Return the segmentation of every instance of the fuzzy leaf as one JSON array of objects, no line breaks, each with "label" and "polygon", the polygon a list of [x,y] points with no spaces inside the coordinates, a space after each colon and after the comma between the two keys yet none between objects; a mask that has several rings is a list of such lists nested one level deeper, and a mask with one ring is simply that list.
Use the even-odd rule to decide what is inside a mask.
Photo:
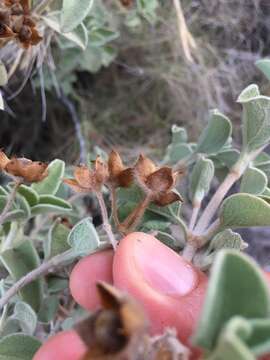
[{"label": "fuzzy leaf", "polygon": [[194,260],[194,264],[198,267],[204,271],[210,267],[219,251],[223,249],[232,249],[240,251],[245,249],[248,245],[244,242],[240,234],[234,232],[230,229],[227,229],[221,232],[220,232],[214,236],[206,250],[204,249],[196,254]]},{"label": "fuzzy leaf", "polygon": [[49,214],[59,214],[59,215],[68,213],[72,210],[70,208],[66,207],[62,207],[54,205],[48,204],[39,204],[31,208],[31,215],[33,216]]},{"label": "fuzzy leaf", "polygon": [[[40,260],[37,253],[36,249],[30,241],[25,241],[19,246],[15,249],[5,251],[1,254],[0,258],[3,264],[13,279],[17,281],[22,277],[34,269],[40,264]],[[42,297],[42,281],[38,279],[27,285],[22,289],[20,293],[23,300],[27,303],[36,311],[39,309],[41,303]]]},{"label": "fuzzy leaf", "polygon": [[177,144],[172,144],[168,146],[167,151],[166,158],[167,160],[167,157],[169,162],[174,164],[175,163],[186,157],[190,156],[193,152],[192,147],[191,148],[190,144],[183,144],[179,143]]},{"label": "fuzzy leaf", "polygon": [[71,31],[79,25],[89,13],[92,7],[94,1],[92,0],[63,0],[63,4],[61,16],[61,28],[63,32],[69,32]]},{"label": "fuzzy leaf", "polygon": [[82,50],[86,50],[88,43],[89,38],[88,37],[88,32],[86,28],[83,24],[84,23],[81,24],[72,31],[68,32],[64,32],[61,30],[60,21],[60,14],[56,12],[47,15],[43,17],[44,22],[52,29],[56,32],[64,37],[82,49]]},{"label": "fuzzy leaf", "polygon": [[199,153],[214,154],[218,152],[226,143],[230,137],[232,130],[232,126],[230,120],[216,109],[211,112],[211,117],[209,122],[207,126],[204,130],[199,138],[198,143],[196,148],[196,152]]},{"label": "fuzzy leaf", "polygon": [[32,185],[32,188],[40,195],[55,195],[59,188],[63,177],[64,176],[65,164],[62,160],[56,159],[50,163],[48,167],[49,175],[42,181],[38,183]]},{"label": "fuzzy leaf", "polygon": [[270,79],[270,59],[262,59],[260,60],[259,60],[255,63],[256,65],[263,73],[267,78],[269,81]]},{"label": "fuzzy leaf", "polygon": [[214,176],[214,165],[212,161],[203,157],[200,157],[193,168],[191,176],[190,189],[190,196],[192,200],[193,203],[200,203],[208,192],[209,191],[211,182]]},{"label": "fuzzy leaf", "polygon": [[56,296],[54,295],[44,299],[42,305],[38,314],[38,320],[43,323],[45,323],[45,324],[50,322],[53,321],[59,306],[59,301],[58,296]]},{"label": "fuzzy leaf", "polygon": [[172,135],[172,144],[186,143],[188,139],[188,136],[185,128],[177,126],[178,125],[172,125],[171,131]]},{"label": "fuzzy leaf", "polygon": [[67,227],[62,224],[61,224],[57,219],[51,227],[48,234],[48,240],[45,247],[45,255],[46,259],[47,259],[63,252],[69,249],[70,248],[67,242],[67,239],[70,231]]},{"label": "fuzzy leaf", "polygon": [[250,350],[246,345],[244,341],[250,334],[251,328],[247,321],[241,317],[235,316],[228,322],[219,337],[217,345],[215,349],[206,360],[229,360],[233,359],[242,360],[255,360],[254,356]]},{"label": "fuzzy leaf", "polygon": [[32,308],[31,307],[31,306],[24,302],[21,302],[21,301],[16,303],[14,310],[14,314],[12,316],[13,319],[17,319],[18,320],[23,332],[27,335],[33,335],[37,325],[37,318],[36,314]]},{"label": "fuzzy leaf", "polygon": [[21,185],[18,189],[18,193],[24,197],[27,201],[30,206],[36,206],[39,200],[39,196],[37,192],[31,187],[25,185]]},{"label": "fuzzy leaf", "polygon": [[221,207],[219,216],[221,221],[221,228],[239,228],[243,227],[264,226],[270,226],[270,205],[267,198],[264,199],[250,194],[245,194],[239,193],[226,198]]},{"label": "fuzzy leaf", "polygon": [[91,218],[85,218],[74,226],[70,233],[67,241],[74,251],[75,254],[80,255],[86,255],[90,254],[94,252],[98,249],[100,242],[99,237],[93,224]]},{"label": "fuzzy leaf", "polygon": [[268,181],[267,177],[264,173],[264,172],[258,169],[253,167],[249,167],[245,172],[243,176],[241,181],[240,192],[253,194],[258,195],[264,192],[267,186]]},{"label": "fuzzy leaf", "polygon": [[247,339],[248,346],[250,347],[252,352],[257,356],[259,356],[270,352],[270,340],[269,336],[270,330],[270,318],[265,318],[267,319],[253,319],[249,320],[249,324],[252,330],[252,331],[251,335],[249,339]]},{"label": "fuzzy leaf", "polygon": [[242,130],[243,136],[243,146],[246,151],[251,152],[256,150],[265,145],[269,142],[270,138],[270,98],[265,96],[261,96],[258,89],[257,85],[250,85],[241,93],[237,101],[242,104],[243,108],[243,126]]},{"label": "fuzzy leaf", "polygon": [[33,337],[22,334],[13,334],[5,337],[0,340],[0,360],[32,360],[35,354],[40,347],[42,343],[37,339]]},{"label": "fuzzy leaf", "polygon": [[231,250],[221,250],[217,256],[213,266],[201,317],[193,341],[194,344],[203,348],[210,350],[214,348],[223,327],[233,316],[241,316],[248,319],[269,317],[270,313],[270,305],[269,290],[262,273],[254,261],[247,256]]},{"label": "fuzzy leaf", "polygon": [[211,157],[211,160],[213,160],[216,168],[216,163],[217,161],[219,165],[217,168],[227,167],[229,169],[236,163],[239,157],[240,152],[238,150],[234,149],[230,149],[220,152],[216,155]]}]

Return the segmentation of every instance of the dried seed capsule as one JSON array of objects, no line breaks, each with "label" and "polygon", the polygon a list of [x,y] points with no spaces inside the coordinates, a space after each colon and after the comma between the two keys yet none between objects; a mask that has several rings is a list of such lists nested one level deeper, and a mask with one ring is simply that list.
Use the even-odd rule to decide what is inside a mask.
[{"label": "dried seed capsule", "polygon": [[27,41],[31,40],[32,35],[32,31],[30,27],[25,25],[23,25],[20,30],[19,35],[20,40],[23,42],[23,41]]},{"label": "dried seed capsule", "polygon": [[11,6],[11,14],[14,15],[22,15],[24,13],[23,6],[22,8],[21,4],[17,3]]}]

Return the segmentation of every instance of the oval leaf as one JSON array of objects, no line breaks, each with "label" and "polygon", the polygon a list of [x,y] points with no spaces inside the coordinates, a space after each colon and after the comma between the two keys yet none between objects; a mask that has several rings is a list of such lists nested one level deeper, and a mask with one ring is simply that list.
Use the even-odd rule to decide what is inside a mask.
[{"label": "oval leaf", "polygon": [[32,188],[28,186],[24,185],[21,185],[18,189],[18,191],[17,192],[25,198],[30,206],[34,206],[38,204],[39,200],[39,196],[37,192]]},{"label": "oval leaf", "polygon": [[82,255],[87,255],[97,250],[100,244],[99,237],[93,224],[91,218],[85,218],[74,226],[69,235],[68,240],[69,245],[71,246],[75,254]]},{"label": "oval leaf", "polygon": [[201,317],[199,323],[193,342],[195,344],[206,349],[210,350],[214,348],[223,327],[233,316],[241,316],[248,319],[257,318],[263,318],[269,316],[270,312],[270,305],[269,290],[262,273],[254,261],[247,256],[231,250],[222,250],[217,256],[213,266]]},{"label": "oval leaf", "polygon": [[0,340],[0,360],[32,360],[35,354],[41,346],[41,342],[37,339],[33,337],[22,334],[13,334],[7,336]]},{"label": "oval leaf", "polygon": [[191,177],[190,188],[190,196],[192,200],[193,203],[200,203],[208,192],[209,191],[211,182],[214,176],[214,165],[212,161],[203,157],[200,157],[197,161],[192,171]]},{"label": "oval leaf", "polygon": [[263,73],[267,78],[269,81],[270,79],[270,59],[262,59],[260,60],[259,60],[255,63],[256,65]]},{"label": "oval leaf", "polygon": [[32,308],[31,307],[31,306],[26,303],[20,301],[18,302],[17,302],[14,309],[14,313],[11,318],[18,320],[22,330],[25,334],[29,335],[33,335],[37,325],[37,318],[36,314]]},{"label": "oval leaf", "polygon": [[[20,246],[15,249],[7,250],[2,253],[0,257],[2,262],[14,281],[18,281],[22,277],[40,265],[40,260],[37,253],[36,249],[30,241],[24,241]],[[27,303],[36,311],[38,310],[41,304],[42,298],[42,283],[40,279],[38,279],[27,285],[20,292],[23,300]]]},{"label": "oval leaf", "polygon": [[211,118],[207,126],[204,130],[199,138],[196,150],[197,153],[215,154],[224,146],[230,137],[232,130],[232,126],[230,121],[228,117],[219,112],[220,111],[216,109],[211,112]]},{"label": "oval leaf", "polygon": [[65,164],[62,160],[57,159],[53,161],[52,161],[48,167],[48,171],[49,173],[47,177],[42,181],[38,183],[32,185],[32,188],[40,195],[44,195],[48,194],[51,195],[55,195],[59,188],[63,177],[64,176]]},{"label": "oval leaf", "polygon": [[264,173],[264,172],[258,169],[253,167],[249,167],[245,172],[241,181],[240,192],[253,194],[256,195],[262,194],[265,190],[267,186],[268,181],[267,177]]},{"label": "oval leaf", "polygon": [[61,16],[61,30],[64,32],[69,32],[71,31],[79,25],[89,13],[91,9],[93,4],[93,0],[63,0],[63,4]]},{"label": "oval leaf", "polygon": [[240,95],[237,101],[242,104],[243,108],[243,125],[242,129],[243,139],[243,146],[246,151],[251,152],[256,150],[265,145],[269,142],[270,138],[270,98],[265,96],[260,95],[258,87],[255,85],[251,85],[243,91]]},{"label": "oval leaf", "polygon": [[46,244],[45,245],[45,256],[47,259],[54,256],[59,254],[69,249],[70,248],[67,242],[67,239],[70,231],[66,226],[62,224],[57,220],[56,221],[52,226],[49,231],[48,236],[48,240]]},{"label": "oval leaf", "polygon": [[270,226],[270,207],[269,203],[261,198],[254,195],[248,194],[236,194],[229,197],[222,204],[219,217],[220,217],[221,225],[222,228],[239,228],[243,227],[264,226]]}]

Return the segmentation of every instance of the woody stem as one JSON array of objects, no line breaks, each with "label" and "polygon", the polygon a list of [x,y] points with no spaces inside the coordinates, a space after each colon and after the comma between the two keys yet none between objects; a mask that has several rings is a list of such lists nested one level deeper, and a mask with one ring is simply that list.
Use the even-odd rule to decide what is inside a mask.
[{"label": "woody stem", "polygon": [[148,194],[143,200],[132,212],[121,225],[127,229],[128,231],[132,231],[133,230],[137,227],[141,220],[148,206],[152,199],[152,198],[151,194]]},{"label": "woody stem", "polygon": [[119,220],[117,210],[116,192],[116,188],[113,186],[110,187],[111,193],[111,199],[112,215],[116,228],[118,228],[120,223]]},{"label": "woody stem", "polygon": [[103,219],[103,225],[104,229],[106,232],[112,246],[115,251],[117,244],[117,242],[113,233],[112,230],[111,226],[109,222],[108,214],[105,202],[104,201],[103,195],[100,190],[97,193],[96,191],[96,196],[100,207],[102,219]]},{"label": "woody stem", "polygon": [[6,216],[8,213],[16,196],[17,191],[19,186],[21,185],[21,181],[17,181],[14,187],[10,193],[8,199],[2,212],[0,216],[0,225],[2,225],[5,220]]}]

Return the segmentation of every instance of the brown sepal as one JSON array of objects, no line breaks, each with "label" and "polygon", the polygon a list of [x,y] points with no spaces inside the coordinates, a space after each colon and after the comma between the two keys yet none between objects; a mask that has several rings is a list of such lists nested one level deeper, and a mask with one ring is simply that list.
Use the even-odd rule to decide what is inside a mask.
[{"label": "brown sepal", "polygon": [[47,171],[48,164],[41,162],[36,161],[34,162],[28,159],[22,158],[12,158],[6,165],[4,169],[8,174],[17,177],[22,178],[24,181],[32,183],[41,181],[46,177],[48,176],[48,169]]},{"label": "brown sepal", "polygon": [[167,206],[177,201],[183,202],[183,198],[177,193],[173,191],[169,191],[171,192],[164,193],[159,195],[155,198],[154,203],[158,206],[162,207]]},{"label": "brown sepal", "polygon": [[109,177],[108,166],[102,161],[101,157],[98,156],[94,162],[94,168],[93,177],[95,182],[97,186],[101,186],[107,181]]},{"label": "brown sepal", "polygon": [[3,171],[10,160],[7,156],[3,151],[0,151],[0,170],[2,170]]},{"label": "brown sepal", "polygon": [[74,175],[75,179],[80,187],[86,191],[88,190],[88,191],[92,190],[93,181],[92,174],[92,173],[86,165],[75,166]]},{"label": "brown sepal", "polygon": [[75,179],[71,179],[65,178],[67,179],[63,179],[63,182],[69,186],[73,191],[80,193],[85,193],[89,191],[89,189],[82,188]]},{"label": "brown sepal", "polygon": [[146,181],[146,185],[151,191],[155,193],[164,192],[171,190],[175,183],[175,177],[174,177],[172,168],[168,167],[163,167],[148,176]]},{"label": "brown sepal", "polygon": [[101,301],[104,309],[97,312],[87,319],[77,325],[76,330],[81,338],[89,349],[87,353],[82,360],[99,360],[122,359],[122,355],[126,354],[132,349],[136,349],[136,345],[139,337],[144,335],[147,325],[144,315],[140,307],[128,296],[119,291],[111,285],[101,282],[97,286]]},{"label": "brown sepal", "polygon": [[125,167],[120,156],[118,152],[114,150],[112,150],[109,156],[108,163],[109,177],[109,181],[116,187],[128,187],[132,184],[133,180],[133,170],[130,168]]},{"label": "brown sepal", "polygon": [[156,165],[148,158],[141,154],[135,165],[134,169],[137,176],[139,176],[142,181],[145,182],[146,182],[147,178],[154,172],[157,170]]},{"label": "brown sepal", "polygon": [[5,24],[1,24],[0,22],[0,39],[3,38],[11,38],[15,36],[15,34],[10,27]]}]

